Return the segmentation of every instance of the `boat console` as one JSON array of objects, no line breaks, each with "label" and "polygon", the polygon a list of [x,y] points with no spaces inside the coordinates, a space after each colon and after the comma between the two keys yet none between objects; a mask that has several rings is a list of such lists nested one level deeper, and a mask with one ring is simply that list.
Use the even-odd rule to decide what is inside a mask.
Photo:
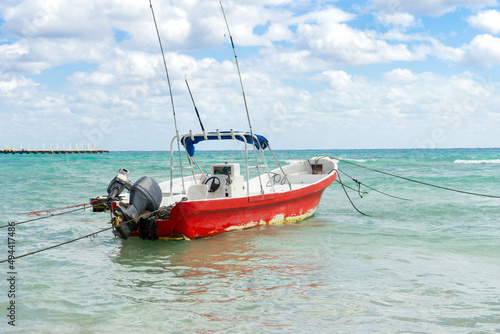
[{"label": "boat console", "polygon": [[207,198],[211,199],[216,198],[230,198],[246,196],[246,192],[244,178],[240,173],[240,165],[237,163],[225,163],[223,164],[213,164],[211,167],[211,176],[204,181],[208,188],[208,194]]}]

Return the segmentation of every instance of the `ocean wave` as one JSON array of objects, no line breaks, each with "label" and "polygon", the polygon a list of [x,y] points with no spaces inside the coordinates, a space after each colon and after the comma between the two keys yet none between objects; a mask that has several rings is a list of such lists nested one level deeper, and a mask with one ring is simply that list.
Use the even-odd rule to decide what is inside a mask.
[{"label": "ocean wave", "polygon": [[305,161],[303,160],[298,160],[288,159],[283,160],[285,161],[285,163],[289,164],[293,164]]},{"label": "ocean wave", "polygon": [[378,159],[362,159],[346,158],[339,158],[342,160],[354,162],[363,163],[369,161],[375,161]]},{"label": "ocean wave", "polygon": [[484,159],[485,160],[455,160],[454,163],[461,164],[500,164],[500,159],[492,159],[488,160]]}]

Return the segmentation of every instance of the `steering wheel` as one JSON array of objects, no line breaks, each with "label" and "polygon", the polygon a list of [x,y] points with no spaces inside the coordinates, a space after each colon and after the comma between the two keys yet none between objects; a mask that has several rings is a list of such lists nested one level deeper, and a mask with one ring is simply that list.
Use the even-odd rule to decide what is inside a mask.
[{"label": "steering wheel", "polygon": [[214,176],[212,176],[206,180],[204,184],[208,186],[208,192],[215,192],[220,186],[220,179]]}]

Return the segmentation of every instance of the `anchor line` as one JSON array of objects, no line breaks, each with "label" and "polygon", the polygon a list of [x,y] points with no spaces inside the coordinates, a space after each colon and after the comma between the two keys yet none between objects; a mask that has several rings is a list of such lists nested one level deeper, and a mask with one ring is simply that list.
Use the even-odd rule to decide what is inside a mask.
[{"label": "anchor line", "polygon": [[389,176],[402,179],[408,181],[428,186],[438,188],[444,190],[451,191],[471,195],[491,198],[495,198],[500,199],[500,196],[485,194],[478,193],[460,190],[441,186],[417,180],[412,179],[397,175],[386,172],[371,168],[357,164],[342,159],[331,157],[330,158],[350,164],[355,166],[376,172]]},{"label": "anchor line", "polygon": [[[412,201],[414,200],[391,195],[386,193],[378,190],[363,183],[353,178],[343,171],[339,169],[339,171],[343,173],[345,175],[350,178],[357,184],[358,188],[357,190],[347,187],[352,190],[357,191],[361,198],[362,198],[361,194],[360,193],[360,186],[362,185],[374,191],[382,194],[386,196],[402,200],[408,201]],[[366,192],[362,192],[365,193],[366,195]]]},{"label": "anchor line", "polygon": [[94,236],[105,231],[112,229],[114,227],[110,227],[105,229],[77,238],[58,244],[42,249],[28,253],[15,257],[11,259],[7,259],[0,261],[0,263],[6,262],[10,260],[14,260],[31,255],[39,253],[44,251],[62,246],[91,236]]},{"label": "anchor line", "polygon": [[[102,230],[85,235],[81,237],[48,247],[28,253],[15,257],[14,257],[0,261],[0,263],[3,263],[9,261],[14,260],[38,253],[55,248],[89,237],[94,237],[94,239],[96,235],[114,228],[114,226],[112,226]],[[161,210],[157,210],[155,211],[149,212],[145,214],[141,215],[135,219],[132,219],[121,223],[128,223],[139,219],[145,217],[149,217],[154,214],[160,211]]]},{"label": "anchor line", "polygon": [[85,206],[84,207],[88,205],[97,204],[97,201],[93,202],[86,203],[69,206],[58,208],[51,209],[38,211],[32,211],[18,214],[21,215],[38,215],[41,213],[49,213],[53,211],[57,211],[67,209],[83,206]]},{"label": "anchor line", "polygon": [[[15,225],[19,225],[35,221],[63,215],[74,212],[84,210],[87,208],[85,207],[81,208],[79,208],[67,211],[60,213],[53,214],[45,216],[32,219],[16,223],[13,224]],[[0,228],[3,228],[11,226],[13,225],[3,225],[5,226],[0,226]]]},{"label": "anchor line", "polygon": [[359,213],[365,216],[371,217],[373,216],[364,213],[357,208],[352,201],[346,190],[342,181],[339,173],[337,173],[338,178],[340,182],[339,183],[341,184],[344,191],[349,201],[355,210]]},{"label": "anchor line", "polygon": [[[342,185],[346,187],[346,188],[356,192],[358,192],[358,190],[353,188],[349,186],[344,183],[343,183],[337,179],[335,181],[340,184],[344,184]],[[362,194],[367,194],[369,193],[365,191],[361,191]]]}]

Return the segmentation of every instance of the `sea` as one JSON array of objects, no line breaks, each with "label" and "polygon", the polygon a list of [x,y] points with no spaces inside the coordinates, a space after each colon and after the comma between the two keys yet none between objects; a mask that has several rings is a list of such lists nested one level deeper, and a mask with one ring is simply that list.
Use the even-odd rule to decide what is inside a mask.
[{"label": "sea", "polygon": [[[500,158],[500,149],[416,149],[412,150],[356,150],[274,151],[280,162],[285,164],[317,156],[331,156],[339,159],[340,181],[326,188],[317,212],[307,220],[291,224],[258,227],[200,240],[152,241],[135,238],[124,240],[115,238],[110,230],[98,232],[110,227],[110,214],[70,208],[36,215],[27,213],[88,203],[89,198],[106,194],[107,186],[120,168],[128,168],[131,181],[147,174],[159,182],[169,180],[170,153],[164,152],[115,152],[99,154],[0,154],[0,226],[0,253],[3,260],[55,246],[59,246],[0,264],[0,333],[449,333],[500,333]],[[198,151],[197,158],[201,166],[241,159],[241,152],[237,151]],[[98,233],[70,243],[59,245],[93,233]],[[433,187],[428,184],[466,192],[459,192]]]}]

